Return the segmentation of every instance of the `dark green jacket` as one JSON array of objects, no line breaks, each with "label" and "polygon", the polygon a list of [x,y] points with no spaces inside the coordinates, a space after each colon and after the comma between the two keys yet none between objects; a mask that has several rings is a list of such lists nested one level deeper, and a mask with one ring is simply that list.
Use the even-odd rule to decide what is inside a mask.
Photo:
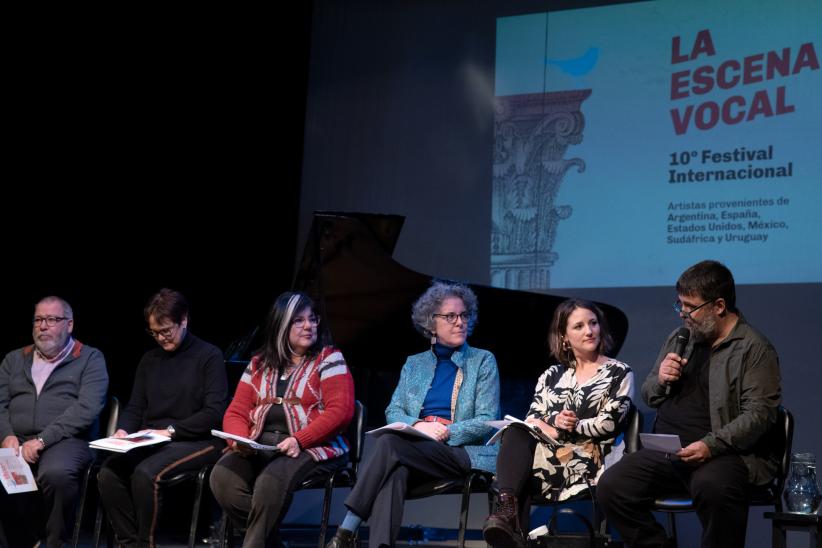
[{"label": "dark green jacket", "polygon": [[[781,449],[766,443],[765,435],[776,422],[777,409],[781,402],[781,389],[778,357],[774,348],[766,338],[747,323],[740,313],[738,322],[727,338],[711,351],[709,375],[709,396],[711,431],[703,439],[714,457],[726,454],[739,454],[749,469],[749,483],[756,485],[767,484],[776,475]],[[646,379],[641,390],[643,399],[650,407],[658,408],[666,398],[665,387],[658,383],[659,364],[667,353],[674,351],[676,332],[672,332],[662,348],[653,369]],[[683,353],[689,357],[693,346],[691,342]]]}]

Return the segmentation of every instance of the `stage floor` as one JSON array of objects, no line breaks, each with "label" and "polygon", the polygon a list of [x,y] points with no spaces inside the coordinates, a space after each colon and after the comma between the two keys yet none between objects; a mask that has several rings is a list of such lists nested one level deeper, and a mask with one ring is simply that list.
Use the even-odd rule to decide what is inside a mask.
[{"label": "stage floor", "polygon": [[[397,547],[416,546],[423,546],[432,548],[457,546],[457,529],[417,528],[404,528],[397,543]],[[319,533],[319,527],[290,527],[282,530],[282,539],[286,548],[317,548]],[[160,533],[157,543],[157,548],[179,548],[187,546],[187,537],[182,534],[169,535]],[[481,539],[481,531],[469,531],[467,540],[465,544],[466,548],[484,548],[488,546]],[[199,538],[196,547],[214,547],[219,545],[215,534],[213,538]],[[91,534],[84,531],[80,538],[80,548],[92,548]],[[368,528],[364,527],[361,532],[360,539],[360,548],[367,548]],[[235,536],[234,548],[240,548],[242,543],[240,536]],[[105,539],[101,539],[101,546],[106,546]],[[334,530],[328,532],[329,540]]]}]

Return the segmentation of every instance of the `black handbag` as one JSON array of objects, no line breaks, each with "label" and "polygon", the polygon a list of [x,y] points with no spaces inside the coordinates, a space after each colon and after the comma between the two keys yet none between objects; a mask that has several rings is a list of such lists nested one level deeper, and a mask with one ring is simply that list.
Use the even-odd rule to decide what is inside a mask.
[{"label": "black handbag", "polygon": [[[620,541],[613,540],[607,535],[595,530],[589,520],[583,515],[570,508],[563,508],[554,512],[548,525],[548,533],[534,539],[529,539],[529,548],[621,548],[625,545]],[[557,514],[572,515],[584,524],[587,533],[562,533],[556,531]]]}]

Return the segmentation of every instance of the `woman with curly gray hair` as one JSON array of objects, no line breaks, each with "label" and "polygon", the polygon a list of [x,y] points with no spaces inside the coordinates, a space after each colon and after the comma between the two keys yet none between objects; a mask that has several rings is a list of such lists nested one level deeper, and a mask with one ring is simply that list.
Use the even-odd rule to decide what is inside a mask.
[{"label": "woman with curly gray hair", "polygon": [[491,432],[485,422],[496,419],[499,413],[499,380],[495,357],[490,352],[470,347],[466,341],[477,320],[477,300],[475,294],[466,285],[436,281],[412,306],[412,320],[417,330],[431,342],[430,349],[409,357],[402,369],[399,383],[385,412],[387,423],[405,423],[423,435],[391,432],[376,438],[375,447],[368,465],[362,468],[357,483],[344,503],[349,511],[326,548],[354,548],[355,533],[361,522],[367,520],[370,524],[369,547],[393,546],[399,533],[406,491],[427,481],[465,477],[473,468],[494,472],[497,448],[483,445]]}]

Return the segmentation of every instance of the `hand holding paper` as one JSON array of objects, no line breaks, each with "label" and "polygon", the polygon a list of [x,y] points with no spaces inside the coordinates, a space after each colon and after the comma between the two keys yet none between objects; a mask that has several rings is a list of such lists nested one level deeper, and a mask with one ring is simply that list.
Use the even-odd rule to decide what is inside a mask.
[{"label": "hand holding paper", "polygon": [[707,445],[701,441],[696,441],[683,448],[677,452],[677,456],[684,462],[689,463],[701,463],[711,459],[711,452]]},{"label": "hand holding paper", "polygon": [[0,481],[8,494],[14,494],[23,492],[36,491],[37,487],[30,468],[28,464],[17,452],[17,448],[2,448],[0,451]]}]

